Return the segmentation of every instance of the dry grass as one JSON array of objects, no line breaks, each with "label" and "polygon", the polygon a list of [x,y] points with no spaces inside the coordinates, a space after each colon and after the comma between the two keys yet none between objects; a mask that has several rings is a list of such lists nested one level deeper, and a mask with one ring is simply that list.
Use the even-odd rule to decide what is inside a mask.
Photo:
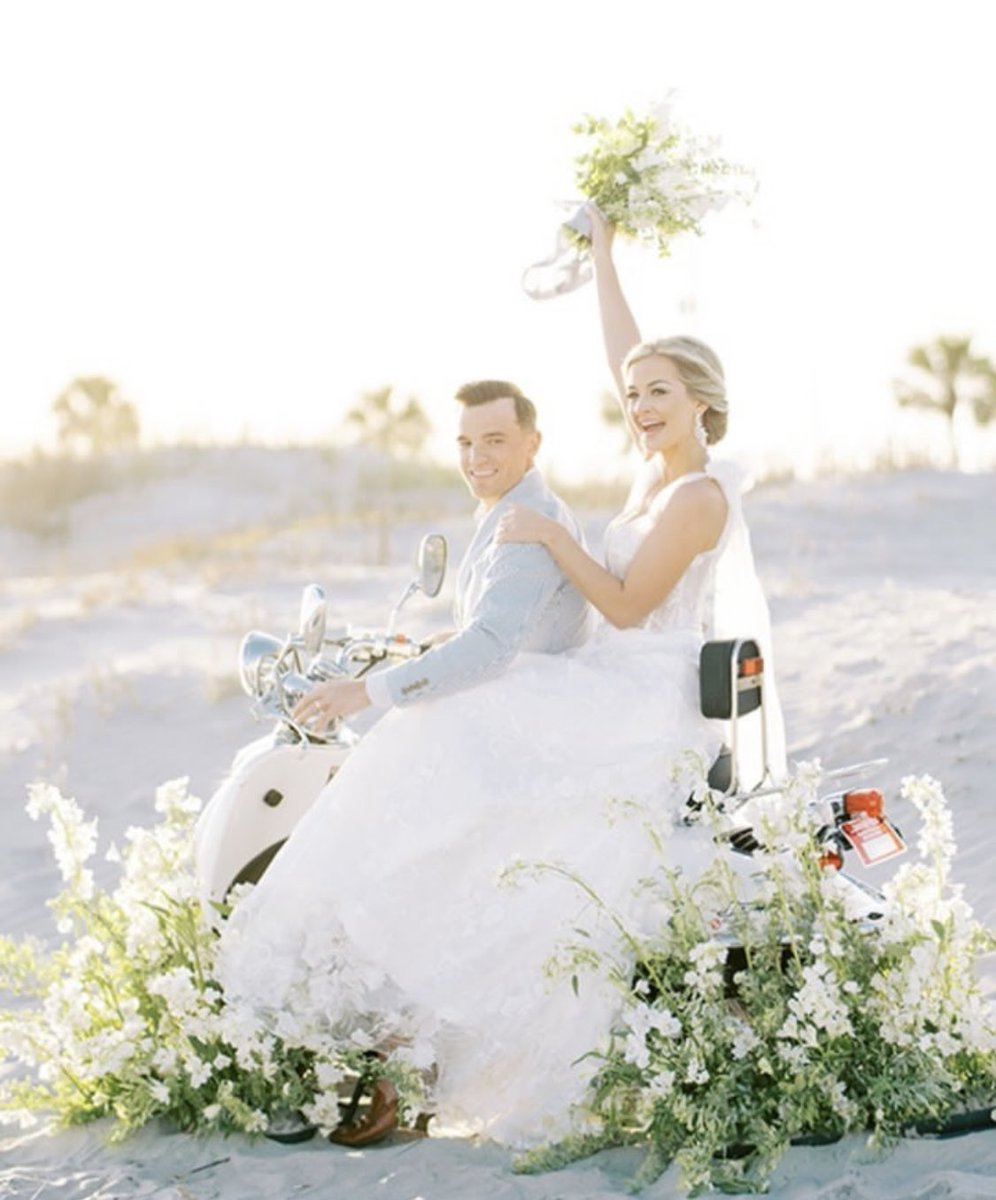
[{"label": "dry grass", "polygon": [[47,713],[37,720],[37,741],[41,752],[39,759],[39,776],[53,782],[58,782],[59,772],[64,773],[64,765],[60,752],[72,735],[75,725],[76,689],[68,683],[59,683],[49,689],[49,704]]},{"label": "dry grass", "polygon": [[148,582],[132,569],[120,572],[104,573],[96,577],[79,592],[78,601],[80,615],[90,615],[108,608],[124,605],[137,604],[147,599],[148,593]]},{"label": "dry grass", "polygon": [[40,619],[40,615],[37,609],[31,606],[23,606],[17,609],[0,615],[0,653],[4,652],[17,642],[19,638],[37,625]]},{"label": "dry grass", "polygon": [[0,525],[41,537],[57,540],[69,534],[71,510],[74,504],[90,496],[134,486],[169,473],[168,464],[160,452],[139,452],[82,459],[36,451],[28,460],[0,462]]},{"label": "dry grass", "polygon": [[121,707],[135,705],[137,698],[133,679],[109,667],[94,663],[89,666],[87,672],[87,683],[98,715],[103,719],[110,719]]},{"label": "dry grass", "polygon": [[203,682],[203,693],[206,701],[210,704],[219,704],[244,693],[236,671],[229,671],[224,673],[210,674],[205,676]]},{"label": "dry grass", "polygon": [[218,534],[172,535],[157,539],[132,551],[127,560],[127,566],[134,570],[164,570],[206,563],[220,571],[220,577],[255,567],[261,545],[279,530],[277,525],[267,523],[256,526]]}]

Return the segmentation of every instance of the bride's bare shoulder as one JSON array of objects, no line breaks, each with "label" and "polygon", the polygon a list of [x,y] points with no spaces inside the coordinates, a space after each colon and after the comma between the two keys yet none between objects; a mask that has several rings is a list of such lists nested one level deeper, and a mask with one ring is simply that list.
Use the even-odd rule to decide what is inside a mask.
[{"label": "bride's bare shoulder", "polygon": [[728,501],[720,484],[710,476],[704,476],[695,479],[691,479],[674,489],[662,511],[667,513],[670,520],[686,525],[695,525],[703,530],[708,541],[719,537],[726,522],[728,511]]}]

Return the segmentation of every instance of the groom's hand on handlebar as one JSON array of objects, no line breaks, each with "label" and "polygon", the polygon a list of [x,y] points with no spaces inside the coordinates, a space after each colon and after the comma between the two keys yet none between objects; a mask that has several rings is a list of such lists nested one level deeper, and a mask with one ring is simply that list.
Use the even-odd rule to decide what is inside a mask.
[{"label": "groom's hand on handlebar", "polygon": [[371,702],[363,680],[342,680],[336,679],[319,684],[296,704],[291,714],[295,722],[316,729],[323,729],[335,718],[353,715],[369,706]]}]

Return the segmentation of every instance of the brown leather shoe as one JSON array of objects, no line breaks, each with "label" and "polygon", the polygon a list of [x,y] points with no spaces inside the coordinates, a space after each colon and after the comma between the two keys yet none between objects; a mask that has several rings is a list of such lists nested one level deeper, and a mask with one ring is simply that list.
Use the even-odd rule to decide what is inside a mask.
[{"label": "brown leather shoe", "polygon": [[369,1106],[365,1115],[361,1120],[348,1122],[338,1127],[328,1135],[328,1140],[336,1144],[354,1148],[371,1145],[384,1139],[398,1127],[398,1097],[394,1084],[386,1078],[376,1080],[371,1090]]}]

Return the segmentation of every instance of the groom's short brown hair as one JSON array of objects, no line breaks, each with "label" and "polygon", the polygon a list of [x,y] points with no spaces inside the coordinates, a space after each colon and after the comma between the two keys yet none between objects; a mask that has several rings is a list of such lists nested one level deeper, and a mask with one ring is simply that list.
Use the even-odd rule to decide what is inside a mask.
[{"label": "groom's short brown hair", "polygon": [[455,392],[455,400],[467,406],[476,406],[507,397],[513,399],[517,422],[521,428],[533,431],[536,427],[536,410],[534,405],[515,384],[501,380],[483,380],[466,383]]}]

